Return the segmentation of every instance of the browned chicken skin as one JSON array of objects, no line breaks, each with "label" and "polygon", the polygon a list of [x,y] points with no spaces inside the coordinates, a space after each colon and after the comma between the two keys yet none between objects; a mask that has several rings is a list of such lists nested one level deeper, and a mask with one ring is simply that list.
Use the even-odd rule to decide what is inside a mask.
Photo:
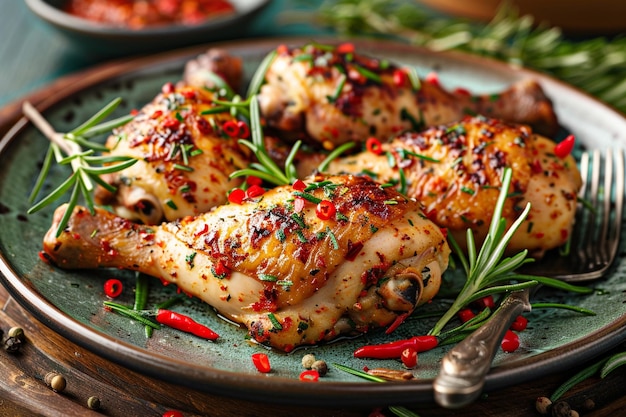
[{"label": "browned chicken skin", "polygon": [[[502,213],[509,225],[515,220],[527,202],[531,202],[531,210],[525,222],[511,240],[508,248],[511,252],[527,249],[535,256],[564,244],[570,235],[573,225],[581,179],[574,158],[568,155],[564,160],[554,155],[555,142],[534,133],[528,127],[509,124],[481,117],[468,117],[459,122],[427,129],[420,133],[406,132],[381,145],[379,154],[367,151],[335,160],[328,168],[328,172],[369,175],[381,183],[394,183],[408,196],[421,202],[429,216],[439,226],[447,228],[459,243],[465,243],[466,228],[473,229],[476,242],[481,242],[487,233],[499,192],[504,167],[512,167],[511,195]],[[302,176],[308,174],[323,156],[311,156],[302,160],[299,170]],[[401,172],[405,182],[403,188]]]},{"label": "browned chicken skin", "polygon": [[552,137],[558,127],[552,104],[534,80],[524,80],[497,94],[473,96],[464,91],[449,92],[442,88],[436,79],[415,81],[408,71],[384,60],[360,55],[348,46],[327,47],[312,44],[290,49],[284,46],[277,48],[276,55],[265,76],[265,83],[260,90],[259,101],[262,115],[266,119],[268,127],[276,129],[282,137],[292,141],[299,138],[312,140],[330,149],[349,141],[363,142],[371,135],[383,141],[400,132],[458,121],[464,116],[479,114],[511,122],[529,124],[542,133]]},{"label": "browned chicken skin", "polygon": [[114,195],[103,188],[98,189],[95,196],[98,203],[112,206],[120,216],[150,224],[205,212],[215,206],[226,202],[228,190],[241,184],[241,179],[229,179],[230,173],[248,166],[252,160],[251,151],[237,143],[238,136],[231,137],[227,132],[228,127],[241,123],[227,111],[219,111],[222,107],[213,101],[221,97],[204,88],[166,84],[162,93],[138,112],[134,120],[116,131],[106,142],[111,155],[131,156],[139,159],[137,163],[125,170],[104,176],[104,180],[118,189]]},{"label": "browned chicken skin", "polygon": [[[175,284],[182,290],[207,302],[227,317],[246,326],[254,340],[288,352],[298,345],[313,344],[332,339],[344,332],[363,332],[392,323],[400,315],[409,313],[435,296],[448,261],[449,249],[442,231],[424,216],[419,204],[364,177],[346,176],[316,176],[305,181],[309,187],[304,193],[289,186],[277,187],[254,199],[218,207],[209,213],[155,226],[139,225],[102,210],[92,216],[86,208],[76,208],[65,230],[56,238],[57,226],[67,207],[63,206],[55,212],[54,223],[44,240],[44,249],[54,263],[63,268],[86,268],[109,267],[137,270]],[[326,219],[319,218],[314,202],[301,206],[295,202],[305,194],[307,198],[328,199],[336,209],[336,215]]]}]

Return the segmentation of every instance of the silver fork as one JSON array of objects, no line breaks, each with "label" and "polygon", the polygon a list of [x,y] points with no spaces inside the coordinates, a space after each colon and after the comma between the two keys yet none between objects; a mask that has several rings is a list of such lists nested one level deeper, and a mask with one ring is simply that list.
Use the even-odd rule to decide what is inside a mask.
[{"label": "silver fork", "polygon": [[[624,171],[624,151],[620,150],[616,151],[609,149],[603,159],[598,149],[581,155],[580,170],[583,182],[579,195],[580,203],[577,209],[576,222],[568,256],[553,256],[550,260],[533,263],[523,272],[537,275],[550,276],[570,282],[581,282],[601,278],[612,265],[618,251],[623,217],[625,184]],[[511,293],[486,323],[449,351],[443,359],[439,375],[435,379],[433,384],[435,399],[441,406],[448,408],[459,408],[472,402],[480,395],[497,349],[506,331],[517,316],[525,311],[530,311],[531,307],[529,300],[530,296],[539,286]]]}]

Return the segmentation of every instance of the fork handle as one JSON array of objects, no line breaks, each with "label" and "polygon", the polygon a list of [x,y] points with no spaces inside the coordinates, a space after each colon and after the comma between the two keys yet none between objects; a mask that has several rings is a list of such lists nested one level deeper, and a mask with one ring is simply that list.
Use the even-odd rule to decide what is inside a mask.
[{"label": "fork handle", "polygon": [[439,374],[435,379],[433,384],[435,399],[438,404],[446,408],[459,408],[473,402],[480,394],[484,385],[486,375],[490,369],[492,361],[504,335],[516,317],[524,311],[529,310],[528,295],[529,288],[519,292],[513,293],[506,299],[487,322],[459,343],[444,356]]}]

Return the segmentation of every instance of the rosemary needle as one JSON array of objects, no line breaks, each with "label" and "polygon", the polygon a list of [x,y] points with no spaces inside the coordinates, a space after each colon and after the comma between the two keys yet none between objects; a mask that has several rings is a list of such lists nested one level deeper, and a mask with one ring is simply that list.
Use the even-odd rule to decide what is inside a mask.
[{"label": "rosemary needle", "polygon": [[[102,145],[89,141],[89,138],[107,132],[132,120],[132,116],[125,116],[105,122],[102,121],[110,115],[121,102],[119,98],[112,101],[85,122],[75,129],[67,133],[58,133],[28,101],[23,104],[23,113],[50,142],[42,167],[30,197],[30,202],[34,201],[41,190],[54,160],[60,165],[69,165],[72,169],[71,175],[49,194],[28,209],[28,214],[34,213],[60,199],[71,189],[71,195],[68,203],[68,207],[57,229],[57,237],[65,227],[74,208],[78,203],[79,198],[82,194],[89,209],[93,214],[94,208],[94,202],[92,194],[95,183],[111,191],[115,189],[101,179],[99,175],[120,171],[129,167],[138,161],[134,158],[118,156],[97,156],[93,154],[97,150],[107,150]],[[89,148],[86,152],[83,147]]]}]

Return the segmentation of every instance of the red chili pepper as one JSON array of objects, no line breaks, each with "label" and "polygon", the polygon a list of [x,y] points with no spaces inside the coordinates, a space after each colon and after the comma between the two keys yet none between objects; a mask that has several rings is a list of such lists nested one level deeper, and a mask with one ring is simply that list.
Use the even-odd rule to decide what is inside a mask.
[{"label": "red chili pepper", "polygon": [[526,329],[528,323],[528,319],[521,315],[518,315],[510,327],[512,329],[510,330],[519,331],[517,332],[522,331]]},{"label": "red chili pepper", "polygon": [[301,213],[304,208],[306,204],[306,200],[304,198],[300,197],[296,197],[294,201],[294,212],[297,213]]},{"label": "red chili pepper", "polygon": [[229,274],[230,270],[222,260],[218,260],[215,264],[214,267],[214,271],[216,275],[221,276],[225,274]]},{"label": "red chili pepper", "polygon": [[[403,313],[396,316],[396,317],[390,326],[385,330],[385,334],[390,334],[394,331],[408,318],[409,314],[410,313]],[[360,251],[363,246],[362,243],[356,252]],[[347,255],[346,254],[346,259],[350,260]],[[355,255],[353,256],[351,260],[354,260]],[[349,248],[349,252],[353,248]]]},{"label": "red chili pepper", "polygon": [[228,198],[229,202],[236,204],[240,204],[242,203],[245,196],[245,191],[239,188],[235,188],[229,193]]},{"label": "red chili pepper", "polygon": [[255,185],[259,186],[262,184],[262,180],[258,177],[254,176],[250,176],[246,177],[246,183],[250,186]]},{"label": "red chili pepper", "polygon": [[406,339],[386,343],[377,345],[369,345],[358,348],[354,353],[354,357],[359,358],[389,359],[400,358],[403,351],[408,348],[412,348],[416,350],[416,352],[422,352],[430,350],[438,346],[438,340],[436,336],[425,335],[423,336],[417,336]]},{"label": "red chili pepper", "polygon": [[354,44],[350,43],[343,43],[339,45],[338,45],[336,49],[336,52],[342,54],[348,53],[352,53],[356,50]]},{"label": "red chili pepper", "polygon": [[381,142],[376,138],[372,137],[371,137],[366,140],[366,147],[367,151],[373,153],[377,155],[380,155],[383,151]]},{"label": "red chili pepper", "polygon": [[292,186],[294,190],[298,191],[302,191],[306,188],[306,184],[301,180],[299,179],[295,181]]},{"label": "red chili pepper", "polygon": [[554,150],[554,154],[558,157],[562,159],[568,156],[572,151],[574,147],[575,141],[575,135],[569,135],[562,141],[555,146]]},{"label": "red chili pepper", "polygon": [[252,355],[252,361],[257,370],[262,373],[267,373],[271,371],[271,365],[269,359],[269,357],[264,353],[255,353],[253,354]]},{"label": "red chili pepper", "polygon": [[118,279],[108,279],[104,284],[104,291],[107,296],[111,298],[116,298],[121,295],[121,294],[123,290],[123,286],[122,282]]},{"label": "red chili pepper", "polygon": [[454,89],[453,93],[456,95],[466,96],[470,96],[472,95],[470,91],[465,88],[459,87],[458,87]]},{"label": "red chili pepper", "polygon": [[501,343],[501,347],[503,351],[509,353],[513,352],[519,348],[520,344],[519,338],[517,334],[510,330],[507,330],[503,339]]},{"label": "red chili pepper", "polygon": [[305,370],[300,374],[299,378],[301,381],[312,382],[316,382],[318,381],[320,376],[318,371],[316,370]]},{"label": "red chili pepper", "polygon": [[174,410],[169,410],[164,413],[163,413],[162,417],[182,417],[184,416],[182,412]]},{"label": "red chili pepper", "polygon": [[461,321],[461,322],[465,323],[471,319],[476,316],[472,310],[467,308],[468,309],[463,309],[458,312],[458,316]]},{"label": "red chili pepper", "polygon": [[246,192],[246,197],[250,198],[254,198],[262,195],[265,193],[265,189],[258,185],[251,185]]},{"label": "red chili pepper", "polygon": [[224,132],[228,136],[232,138],[237,137],[239,134],[239,128],[236,121],[232,120],[229,120],[224,123],[223,122],[222,128]]},{"label": "red chili pepper", "polygon": [[184,332],[189,333],[202,338],[210,340],[214,340],[218,339],[219,335],[209,328],[199,323],[187,316],[170,310],[162,309],[158,309],[156,316],[156,321],[159,323]]},{"label": "red chili pepper", "polygon": [[440,87],[440,84],[438,74],[435,72],[431,72],[425,77],[425,81],[435,86]]},{"label": "red chili pepper", "polygon": [[328,220],[334,217],[336,213],[336,209],[335,204],[328,200],[323,200],[316,206],[316,214],[319,219],[324,220]]},{"label": "red chili pepper", "polygon": [[250,134],[250,130],[248,126],[245,122],[241,121],[237,121],[238,130],[239,130],[238,134],[240,138],[248,138]]},{"label": "red chili pepper", "polygon": [[488,296],[483,297],[475,301],[474,304],[477,308],[483,308],[481,309],[488,308],[493,309],[495,306],[495,302],[492,295],[488,295]]},{"label": "red chili pepper", "polygon": [[409,347],[409,348],[404,349],[401,354],[401,360],[405,367],[409,369],[413,369],[417,366],[418,358],[418,352],[413,348]]}]

